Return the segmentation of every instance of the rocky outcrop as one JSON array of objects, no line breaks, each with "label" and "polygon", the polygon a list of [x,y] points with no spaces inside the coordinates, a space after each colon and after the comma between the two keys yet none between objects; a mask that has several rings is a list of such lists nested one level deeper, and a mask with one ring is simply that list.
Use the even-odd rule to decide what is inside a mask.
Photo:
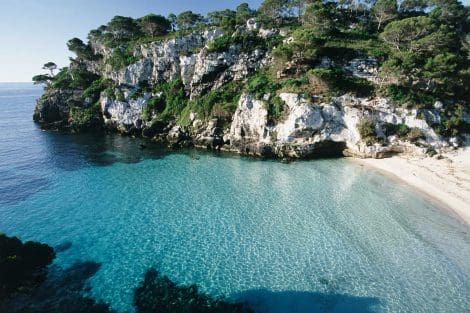
[{"label": "rocky outcrop", "polygon": [[[297,93],[280,93],[280,97],[285,104],[283,115],[274,122],[270,116],[267,101],[274,95],[264,95],[263,99],[258,99],[252,94],[243,93],[232,117],[205,119],[192,111],[189,120],[180,125],[174,120],[170,122],[158,119],[156,115],[144,116],[144,109],[151,99],[161,97],[161,93],[152,93],[148,87],[161,82],[180,79],[188,99],[194,99],[231,81],[242,81],[271,61],[268,51],[257,49],[247,52],[235,43],[221,52],[210,52],[209,46],[212,40],[224,35],[221,30],[213,29],[202,32],[196,32],[182,37],[136,46],[134,56],[138,61],[117,71],[104,61],[112,57],[113,51],[98,42],[90,42],[94,52],[104,57],[98,61],[87,61],[83,64],[87,70],[111,80],[114,85],[92,99],[98,99],[101,115],[98,119],[106,129],[167,142],[174,146],[194,146],[204,148],[225,150],[243,154],[289,158],[305,158],[320,155],[349,155],[379,158],[393,153],[404,152],[423,153],[430,149],[439,151],[459,144],[457,138],[450,138],[448,142],[435,133],[431,125],[440,123],[440,114],[445,104],[437,103],[434,109],[409,110],[395,107],[385,98],[362,98],[346,95],[328,100],[320,97],[308,99]],[[46,128],[65,129],[74,121],[71,112],[73,107],[89,108],[93,104],[82,96],[83,90],[49,90],[38,102],[33,118]],[[341,65],[351,75],[378,83],[378,62],[372,58],[358,58]],[[386,134],[385,125],[405,125],[410,129],[419,129],[423,136],[417,136],[413,144],[406,138]],[[374,122],[376,137],[374,141],[362,139],[358,126],[366,118]],[[246,29],[251,32],[258,32],[258,37],[269,37],[282,32],[262,29],[256,20],[249,20]],[[325,67],[335,65],[331,59],[326,57],[316,66]]]},{"label": "rocky outcrop", "polygon": [[[257,70],[267,62],[265,52],[256,49],[248,53],[240,51],[239,45],[232,45],[227,51],[214,53],[208,52],[207,45],[216,38],[224,34],[220,29],[214,29],[201,33],[197,32],[189,35],[160,42],[142,45],[136,48],[134,55],[141,60],[118,71],[113,70],[111,66],[107,65],[104,73],[105,77],[116,81],[119,85],[130,86],[136,86],[145,82],[154,83],[173,80],[181,78],[186,90],[192,98],[212,89],[219,87],[228,81],[245,79],[251,73]],[[112,53],[99,46],[98,51],[109,57]]]},{"label": "rocky outcrop", "polygon": [[70,106],[75,102],[81,103],[81,95],[80,91],[66,90],[64,91],[59,91],[49,92],[46,97],[41,97],[37,102],[33,116],[34,121],[40,123],[44,129],[59,129],[67,127],[67,122],[70,116]]},{"label": "rocky outcrop", "polygon": [[[285,101],[287,110],[282,120],[275,125],[268,125],[267,117],[268,112],[262,100],[256,100],[247,94],[242,97],[234,117],[230,131],[230,145],[229,150],[244,153],[262,156],[266,154],[292,158],[305,158],[311,156],[338,153],[363,157],[372,157],[379,158],[394,153],[408,151],[418,153],[424,153],[428,148],[441,149],[449,146],[448,142],[440,138],[429,125],[427,121],[420,118],[421,115],[434,114],[431,110],[415,110],[397,109],[392,106],[387,99],[377,98],[372,100],[348,96],[338,97],[327,103],[313,104],[297,94],[284,93],[279,96]],[[386,137],[382,128],[384,123],[397,124],[404,124],[411,128],[416,127],[420,129],[426,137],[420,141],[422,148],[393,136]],[[361,137],[357,126],[366,116],[376,122],[376,133],[383,139],[381,143],[367,144]]]}]

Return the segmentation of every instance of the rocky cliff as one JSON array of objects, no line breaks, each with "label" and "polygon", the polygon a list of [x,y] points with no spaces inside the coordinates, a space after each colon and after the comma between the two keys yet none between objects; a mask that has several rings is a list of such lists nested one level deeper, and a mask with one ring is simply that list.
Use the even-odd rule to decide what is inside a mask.
[{"label": "rocky cliff", "polygon": [[[72,64],[70,68],[83,68],[107,83],[106,90],[100,90],[96,98],[84,96],[84,88],[48,88],[46,93],[38,102],[35,112],[34,119],[46,128],[81,131],[90,127],[74,127],[89,115],[94,117],[93,128],[111,130],[168,142],[174,146],[191,145],[212,149],[219,149],[250,155],[289,158],[305,158],[320,155],[349,155],[363,157],[381,158],[393,153],[433,153],[456,147],[464,141],[465,137],[443,137],[438,135],[431,126],[441,121],[442,103],[436,103],[432,109],[406,109],[395,106],[389,99],[376,96],[365,98],[348,93],[338,97],[326,97],[296,92],[282,92],[259,95],[256,91],[240,88],[238,94],[222,101],[234,102],[235,106],[221,114],[204,114],[194,108],[195,100],[222,89],[228,84],[236,82],[244,84],[251,75],[272,65],[272,57],[268,48],[245,49],[236,43],[230,44],[223,52],[212,48],[210,43],[226,34],[217,28],[166,40],[138,45],[131,51],[134,62],[121,68],[115,69],[106,61],[111,59],[116,50],[108,48],[99,41],[91,41],[91,47],[95,55],[101,55],[99,60],[87,60]],[[154,85],[180,80],[180,85],[188,102],[193,104],[179,109],[185,113],[178,118],[163,118],[169,97],[179,91],[171,90],[164,92],[155,90]],[[353,59],[340,65],[352,76],[378,83],[376,59],[368,57]],[[259,28],[253,21],[248,21],[249,32],[261,40],[268,41],[270,36],[281,36],[277,30],[268,31]],[[274,119],[270,118],[269,103],[275,97],[281,100],[283,111]],[[318,64],[319,68],[332,61],[327,58]],[[155,108],[155,103],[162,106],[161,110]]]}]

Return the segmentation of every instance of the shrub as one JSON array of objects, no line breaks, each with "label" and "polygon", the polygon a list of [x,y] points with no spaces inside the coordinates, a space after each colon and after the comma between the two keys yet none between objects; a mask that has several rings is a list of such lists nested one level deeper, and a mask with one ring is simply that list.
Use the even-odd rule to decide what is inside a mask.
[{"label": "shrub", "polygon": [[100,127],[101,123],[101,108],[99,103],[95,103],[95,104],[88,108],[84,108],[76,106],[71,108],[70,113],[70,120],[71,120],[70,124],[72,129],[76,131],[83,131],[95,129]]},{"label": "shrub", "polygon": [[189,114],[192,112],[196,113],[202,118],[216,117],[221,118],[226,118],[231,116],[235,111],[239,100],[242,87],[242,82],[232,81],[222,86],[215,90],[210,91],[206,94],[189,101],[188,106],[183,111],[180,117],[180,123],[186,124],[189,120]]},{"label": "shrub", "polygon": [[101,92],[113,86],[113,81],[108,79],[104,80],[105,79],[99,79],[92,82],[89,87],[82,92],[82,97],[83,99],[90,98],[92,103],[98,101]]},{"label": "shrub", "polygon": [[334,96],[338,96],[348,92],[352,92],[358,96],[369,96],[373,94],[375,89],[373,85],[368,81],[364,79],[348,75],[341,67],[332,66],[332,67],[314,69],[309,71],[308,74],[315,76],[327,83],[330,95]]},{"label": "shrub", "polygon": [[464,121],[465,110],[464,105],[461,104],[447,105],[441,115],[442,120],[440,124],[433,125],[433,127],[439,135],[446,136],[446,137],[455,136],[465,133],[470,133],[470,124]]},{"label": "shrub", "polygon": [[275,122],[279,121],[281,117],[283,114],[285,107],[285,103],[279,96],[275,95],[273,98],[272,96],[268,102],[267,100],[268,119],[268,123],[271,124],[275,124]]},{"label": "shrub", "polygon": [[264,72],[258,72],[248,80],[247,85],[247,91],[252,94],[254,94],[259,100],[266,94],[273,94],[281,87],[278,83],[274,81]]},{"label": "shrub", "polygon": [[128,48],[120,47],[116,48],[111,56],[111,57],[106,60],[106,64],[109,64],[115,70],[119,70],[131,64],[133,64],[139,61],[139,58],[133,55],[133,47],[131,46],[126,47]]},{"label": "shrub", "polygon": [[406,137],[410,142],[415,143],[419,140],[421,139],[425,139],[425,136],[422,130],[418,128],[414,127],[410,129],[410,130]]},{"label": "shrub", "polygon": [[364,140],[368,145],[372,143],[377,141],[377,134],[375,128],[376,123],[373,119],[369,117],[365,117],[359,122],[357,126],[362,140]]},{"label": "shrub", "polygon": [[145,120],[151,120],[152,116],[156,113],[162,113],[165,108],[165,104],[164,100],[160,97],[153,97],[148,100],[143,109],[142,116]]},{"label": "shrub", "polygon": [[67,68],[62,68],[57,75],[53,78],[51,86],[52,88],[65,90],[70,89],[87,89],[92,83],[100,78],[99,76],[86,70],[82,68],[75,68],[71,69]]},{"label": "shrub", "polygon": [[409,133],[410,129],[406,124],[400,124],[384,123],[383,128],[384,128],[384,132],[387,137],[389,136],[396,135],[401,138],[403,138]]},{"label": "shrub", "polygon": [[411,107],[415,107],[422,108],[429,107],[437,101],[437,98],[429,93],[417,90],[413,90],[410,88],[405,87],[396,85],[391,85],[387,87],[386,93],[396,104],[401,105],[406,105]]}]

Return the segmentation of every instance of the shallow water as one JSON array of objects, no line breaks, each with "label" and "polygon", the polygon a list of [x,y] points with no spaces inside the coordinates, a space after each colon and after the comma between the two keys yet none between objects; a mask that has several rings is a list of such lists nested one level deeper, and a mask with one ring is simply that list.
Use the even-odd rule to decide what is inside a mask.
[{"label": "shallow water", "polygon": [[139,150],[139,140],[114,135],[92,135],[74,136],[40,131],[31,120],[35,99],[42,93],[39,88],[21,84],[0,84],[0,231],[27,239],[43,241],[53,246],[66,243],[64,251],[59,253],[55,264],[67,266],[77,261],[98,261],[103,266],[91,280],[93,295],[110,303],[120,311],[131,309],[133,291],[149,267],[154,266],[178,283],[196,283],[206,292],[236,300],[247,300],[260,312],[462,312],[470,311],[470,235],[468,227],[398,183],[347,160],[317,160],[286,164],[198,152],[199,160],[192,159],[192,150],[169,153],[160,147],[151,145],[145,150]]}]

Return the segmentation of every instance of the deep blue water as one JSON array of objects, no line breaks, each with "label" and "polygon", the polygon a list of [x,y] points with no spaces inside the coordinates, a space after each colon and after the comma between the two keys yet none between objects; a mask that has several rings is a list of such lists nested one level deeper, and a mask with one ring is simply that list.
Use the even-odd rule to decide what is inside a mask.
[{"label": "deep blue water", "polygon": [[67,135],[42,131],[31,121],[35,100],[42,92],[40,88],[25,84],[0,84],[0,231],[30,240],[44,241],[53,246],[71,241],[71,248],[57,255],[56,265],[67,266],[77,261],[102,262],[102,267],[91,280],[93,296],[111,303],[114,308],[123,311],[131,308],[133,288],[140,282],[146,269],[153,266],[180,284],[196,283],[206,292],[252,303],[259,312],[470,312],[470,233],[468,227],[398,183],[347,160],[317,160],[286,164],[197,152],[199,160],[192,159],[192,150],[169,153],[160,147],[151,145],[145,150],[139,150],[139,140],[115,135]]}]

